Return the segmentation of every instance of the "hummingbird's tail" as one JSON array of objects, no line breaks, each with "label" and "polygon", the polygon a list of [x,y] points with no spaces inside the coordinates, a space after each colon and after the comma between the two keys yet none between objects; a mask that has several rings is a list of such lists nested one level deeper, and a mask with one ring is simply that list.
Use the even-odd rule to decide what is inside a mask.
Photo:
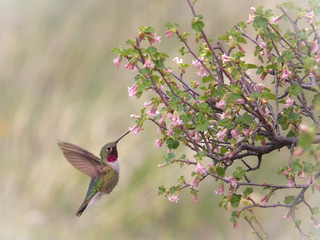
[{"label": "hummingbird's tail", "polygon": [[102,196],[102,193],[100,192],[98,192],[89,198],[88,199],[86,198],[76,213],[76,216],[80,217],[82,213],[86,210],[90,209]]}]

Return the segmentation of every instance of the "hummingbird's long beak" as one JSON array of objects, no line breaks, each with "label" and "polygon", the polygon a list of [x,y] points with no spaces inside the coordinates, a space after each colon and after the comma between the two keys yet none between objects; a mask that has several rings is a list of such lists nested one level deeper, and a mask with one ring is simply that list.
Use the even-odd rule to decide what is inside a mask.
[{"label": "hummingbird's long beak", "polygon": [[125,136],[129,133],[131,132],[129,131],[128,131],[123,135],[117,140],[116,139],[116,143],[117,143]]}]

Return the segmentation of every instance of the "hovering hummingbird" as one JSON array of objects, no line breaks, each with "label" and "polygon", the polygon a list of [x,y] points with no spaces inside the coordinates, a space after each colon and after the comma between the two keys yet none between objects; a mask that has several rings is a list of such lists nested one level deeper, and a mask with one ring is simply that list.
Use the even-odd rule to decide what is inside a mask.
[{"label": "hovering hummingbird", "polygon": [[97,157],[93,154],[73,144],[60,141],[58,141],[58,144],[69,163],[82,172],[87,175],[91,177],[91,179],[87,193],[85,198],[82,204],[76,213],[76,215],[80,217],[83,212],[88,209],[96,202],[101,198],[103,194],[109,194],[114,188],[117,184],[119,179],[119,164],[118,159],[117,144],[123,137],[127,135],[130,131],[128,131],[117,140],[113,142],[108,143],[102,147],[100,154],[101,159]]}]

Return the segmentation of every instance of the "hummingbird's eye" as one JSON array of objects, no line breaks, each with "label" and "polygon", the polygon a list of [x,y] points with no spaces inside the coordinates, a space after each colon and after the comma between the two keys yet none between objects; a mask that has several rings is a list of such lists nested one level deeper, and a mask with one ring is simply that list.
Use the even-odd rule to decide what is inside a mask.
[{"label": "hummingbird's eye", "polygon": [[108,146],[107,151],[111,151],[111,149],[113,148],[109,147]]}]

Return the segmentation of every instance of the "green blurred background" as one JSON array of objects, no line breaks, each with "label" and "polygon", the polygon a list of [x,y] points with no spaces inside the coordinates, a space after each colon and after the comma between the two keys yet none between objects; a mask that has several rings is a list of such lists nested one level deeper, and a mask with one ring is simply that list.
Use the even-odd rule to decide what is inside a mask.
[{"label": "green blurred background", "polygon": [[[213,179],[207,179],[200,187],[199,204],[195,204],[187,190],[181,194],[179,204],[171,203],[165,198],[157,196],[158,186],[175,184],[178,177],[193,168],[181,169],[177,166],[158,169],[157,165],[163,162],[163,152],[154,146],[154,139],[158,136],[152,124],[146,122],[145,129],[139,136],[129,135],[119,145],[121,171],[120,182],[112,194],[103,198],[98,204],[78,218],[74,214],[80,205],[87,190],[89,178],[77,171],[65,160],[56,143],[57,138],[82,146],[97,155],[104,144],[117,138],[135,123],[128,115],[135,113],[139,114],[140,107],[146,99],[129,100],[126,88],[132,85],[135,73],[123,69],[123,63],[119,69],[113,67],[111,49],[119,45],[124,46],[124,41],[135,36],[140,25],[151,25],[162,38],[160,49],[169,53],[172,58],[177,55],[178,46],[173,38],[165,39],[165,22],[172,21],[179,23],[184,31],[190,31],[191,12],[185,1],[147,0],[68,0],[0,0],[0,150],[1,154],[0,239],[160,239],[255,239],[251,229],[244,221],[240,221],[238,228],[234,230],[229,220],[230,212],[217,207],[219,197],[214,194],[217,186]],[[244,0],[202,0],[196,7],[198,12],[204,15],[208,35],[215,39],[238,21],[247,21],[251,6],[263,5],[267,8],[271,8],[280,1]],[[273,210],[262,210],[256,211],[272,239],[298,238],[298,233],[293,227],[293,223],[282,219],[285,209]],[[269,181],[268,173],[259,173],[258,181]],[[280,166],[274,161],[268,164],[274,170]],[[270,159],[285,155],[271,154]]]}]

